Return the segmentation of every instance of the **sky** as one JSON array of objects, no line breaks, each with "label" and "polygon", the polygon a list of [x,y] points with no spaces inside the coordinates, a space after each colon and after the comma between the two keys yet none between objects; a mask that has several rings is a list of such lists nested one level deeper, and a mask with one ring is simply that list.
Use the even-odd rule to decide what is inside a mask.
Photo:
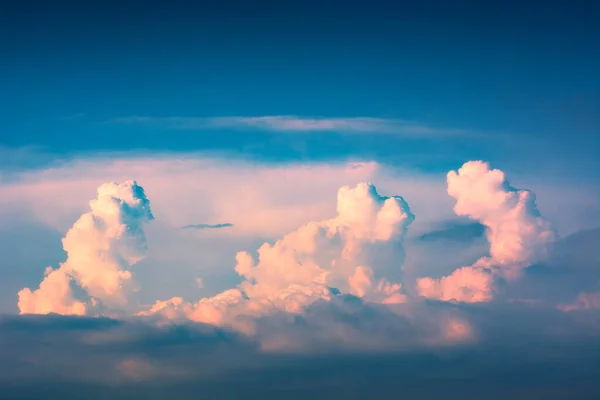
[{"label": "sky", "polygon": [[440,398],[592,399],[600,395],[597,338],[600,333],[600,117],[600,7],[593,1],[454,1],[393,2],[365,1],[83,2],[26,0],[0,3],[0,398],[240,398],[388,398],[399,394],[416,399]]}]

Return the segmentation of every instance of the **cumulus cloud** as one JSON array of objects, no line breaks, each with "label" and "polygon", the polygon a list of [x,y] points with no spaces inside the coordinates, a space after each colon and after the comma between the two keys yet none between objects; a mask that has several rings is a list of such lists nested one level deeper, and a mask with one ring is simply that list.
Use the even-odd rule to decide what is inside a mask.
[{"label": "cumulus cloud", "polygon": [[[423,387],[439,389],[432,398],[443,394],[437,383],[465,376],[488,379],[489,387],[498,387],[498,379],[507,369],[536,375],[539,381],[547,382],[549,373],[571,386],[572,381],[591,382],[597,394],[597,336],[600,326],[569,311],[599,308],[596,288],[581,293],[575,301],[558,306],[538,301],[496,302],[488,304],[456,304],[422,299],[480,303],[493,299],[499,279],[511,282],[533,270],[528,266],[545,257],[546,246],[554,240],[554,231],[537,209],[533,193],[510,186],[501,171],[491,169],[483,162],[469,162],[456,172],[448,173],[448,193],[456,200],[455,213],[478,222],[458,227],[461,237],[476,238],[484,225],[490,253],[442,278],[423,278],[418,281],[419,296],[414,296],[401,285],[407,233],[416,217],[402,196],[381,196],[372,184],[361,183],[340,188],[329,218],[317,218],[251,251],[237,252],[234,269],[242,280],[240,285],[191,303],[182,295],[158,302],[135,317],[115,319],[25,315],[0,319],[0,383],[3,393],[19,397],[7,389],[11,381],[27,382],[19,391],[41,390],[33,382],[82,382],[112,386],[152,383],[152,396],[159,386],[201,381],[202,390],[216,380],[225,387],[240,388],[238,379],[256,382],[259,370],[265,382],[281,382],[274,371],[295,366],[293,383],[311,364],[315,375],[305,379],[308,383],[324,375],[327,382],[342,378],[346,386],[362,379],[366,388],[359,397],[373,397],[373,379],[381,379],[381,388],[392,382],[421,381]],[[89,211],[80,217],[62,241],[68,259],[56,269],[48,268],[38,290],[23,289],[19,294],[20,313],[90,314],[91,307],[100,312],[127,299],[132,279],[130,267],[145,255],[144,223],[154,218],[143,189],[134,182],[101,185]],[[445,230],[415,240],[425,247],[455,234]],[[196,270],[185,286],[205,286]],[[531,368],[532,359],[538,365],[553,365],[553,371]],[[402,359],[402,373],[390,364],[391,359]],[[180,234],[183,222],[171,225],[172,231]],[[339,387],[323,398],[340,397]],[[347,376],[348,365],[357,366],[355,375]],[[201,196],[182,199],[197,204]],[[593,234],[588,247],[597,249]],[[557,359],[561,360],[560,374],[555,369]],[[482,398],[485,391],[473,394],[472,398]],[[336,352],[335,364],[326,358]],[[532,392],[526,390],[521,398],[530,398]],[[239,398],[245,390],[240,389],[232,398]],[[586,286],[569,295],[570,300]],[[198,397],[196,387],[189,397]],[[231,210],[240,202],[231,201]],[[376,397],[389,398],[389,392]],[[286,176],[285,172],[269,176]]]},{"label": "cumulus cloud", "polygon": [[75,299],[72,292],[72,279],[64,270],[60,269],[53,270],[51,267],[47,267],[44,279],[37,290],[32,291],[28,288],[22,289],[18,294],[18,307],[21,313],[45,314],[52,313],[67,315],[84,315],[86,312],[86,303]]},{"label": "cumulus cloud", "polygon": [[310,222],[289,233],[273,244],[265,243],[258,249],[256,257],[248,252],[239,252],[236,257],[235,271],[243,278],[242,283],[213,297],[203,299],[196,303],[187,303],[178,297],[165,301],[159,301],[144,315],[161,314],[169,318],[178,317],[211,324],[233,326],[245,331],[252,331],[254,327],[240,321],[240,316],[258,318],[280,313],[301,314],[316,302],[331,302],[341,294],[350,294],[369,302],[395,304],[405,302],[405,297],[398,279],[404,258],[403,242],[408,226],[415,220],[406,201],[400,196],[387,197],[379,195],[374,185],[362,182],[354,187],[345,186],[339,189],[337,197],[337,216],[326,220]]},{"label": "cumulus cloud", "polygon": [[[68,258],[56,269],[48,268],[39,288],[35,290],[25,288],[19,292],[18,306],[21,313],[35,313],[84,314],[89,305],[97,305],[110,306],[122,304],[126,301],[127,293],[132,287],[130,267],[142,259],[147,248],[142,225],[153,218],[149,202],[142,187],[134,181],[127,181],[122,183],[106,183],[97,188],[97,198],[89,202],[91,210],[80,217],[61,241]],[[73,288],[75,284],[90,297],[89,302],[75,300]]]},{"label": "cumulus cloud", "polygon": [[[43,170],[22,171],[0,185],[0,236],[5,247],[16,238],[11,234],[28,222],[37,230],[50,228],[53,240],[60,239],[78,217],[86,211],[87,201],[94,197],[98,182],[121,181],[135,177],[152,197],[152,212],[157,220],[145,227],[149,250],[142,269],[137,269],[136,280],[141,289],[136,297],[142,304],[151,304],[157,299],[165,299],[177,295],[192,299],[199,293],[190,283],[198,276],[202,276],[206,285],[205,294],[212,295],[236,284],[238,280],[232,264],[236,252],[243,249],[257,249],[262,242],[275,240],[309,221],[320,221],[336,214],[335,196],[339,187],[365,181],[374,181],[387,193],[410,192],[413,199],[441,197],[430,194],[441,191],[438,182],[426,177],[408,175],[391,177],[377,163],[367,162],[333,163],[313,163],[289,165],[252,163],[240,160],[209,158],[200,154],[158,155],[151,157],[138,156],[78,159]],[[64,260],[62,251],[50,251],[46,249],[62,250],[54,242],[47,248],[42,247],[34,256],[10,251],[6,265],[17,263],[22,266],[10,279],[1,280],[7,302],[0,302],[0,311],[13,312],[14,294],[24,287],[33,285],[32,272],[41,275],[40,266],[55,265]],[[417,210],[434,220],[440,212],[450,214],[450,208],[418,201]],[[209,230],[180,229],[185,224],[231,222],[235,227]]]},{"label": "cumulus cloud", "polygon": [[[403,287],[402,267],[405,259],[404,244],[408,229],[416,218],[402,196],[381,196],[373,184],[359,183],[354,186],[342,186],[337,193],[336,212],[331,218],[319,219],[301,225],[278,240],[266,242],[254,252],[243,251],[236,253],[234,270],[242,280],[238,285],[213,296],[190,302],[182,295],[158,301],[137,315],[164,323],[189,321],[223,327],[257,338],[265,350],[301,349],[342,345],[368,349],[454,343],[477,338],[477,331],[459,309],[429,307]],[[22,313],[40,313],[85,314],[91,306],[102,312],[101,306],[110,308],[124,302],[132,285],[130,267],[142,258],[146,247],[142,225],[153,217],[143,190],[133,182],[122,184],[107,184],[98,188],[98,198],[90,203],[91,211],[81,216],[63,240],[68,260],[55,270],[49,269],[38,290],[23,289],[19,294],[19,307]],[[454,209],[457,215],[468,217],[478,222],[465,227],[480,232],[483,225],[490,247],[489,254],[443,278],[419,278],[417,287],[419,295],[432,299],[473,303],[486,302],[493,298],[498,280],[516,280],[525,268],[544,257],[547,245],[554,240],[554,231],[537,210],[533,193],[511,187],[500,170],[491,170],[484,162],[467,162],[461,169],[448,173],[448,194],[457,201]],[[206,283],[191,276],[190,281],[201,287]],[[395,342],[398,336],[405,337],[401,344]],[[316,332],[305,340],[306,332]],[[388,334],[374,326],[385,327]],[[450,235],[444,231],[441,238]]]},{"label": "cumulus cloud", "polygon": [[[293,284],[305,285],[315,283],[337,288],[345,293],[357,294],[364,291],[374,295],[378,290],[376,286],[380,279],[392,276],[400,269],[404,256],[402,242],[408,227],[415,218],[407,204],[401,196],[387,197],[380,196],[373,185],[362,183],[353,188],[343,186],[338,193],[337,207],[338,215],[332,219],[309,223],[282,238],[273,245],[266,243],[258,249],[258,258],[257,263],[248,252],[238,253],[236,271],[247,280],[240,287],[252,297],[273,295]],[[377,262],[383,257],[386,259],[386,263]]]},{"label": "cumulus cloud", "polygon": [[417,282],[419,292],[422,296],[433,299],[438,299],[444,301],[454,301],[471,303],[491,301],[493,294],[493,285],[494,279],[490,271],[477,263],[472,266],[467,266],[459,268],[450,275],[438,279],[428,278],[420,278]]},{"label": "cumulus cloud", "polygon": [[419,279],[417,283],[419,292],[426,297],[445,301],[474,302],[483,302],[492,300],[496,278],[502,278],[508,281],[517,279],[524,269],[544,257],[549,244],[555,240],[555,234],[549,222],[542,216],[537,208],[534,194],[527,190],[512,187],[501,170],[489,168],[488,164],[481,161],[471,161],[466,163],[457,171],[450,171],[447,176],[448,194],[456,200],[455,213],[460,216],[466,216],[483,224],[486,228],[486,236],[490,246],[489,255],[478,260],[472,265],[459,268],[450,275],[439,279],[427,278]]}]

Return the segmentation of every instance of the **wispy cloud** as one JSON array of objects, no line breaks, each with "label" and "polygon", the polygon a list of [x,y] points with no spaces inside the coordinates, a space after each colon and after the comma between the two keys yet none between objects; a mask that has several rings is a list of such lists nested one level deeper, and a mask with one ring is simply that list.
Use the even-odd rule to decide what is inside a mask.
[{"label": "wispy cloud", "polygon": [[478,222],[469,223],[449,222],[439,229],[430,231],[423,234],[418,237],[418,240],[427,242],[439,240],[466,242],[471,241],[484,236],[485,232],[485,226]]},{"label": "wispy cloud", "polygon": [[230,223],[220,223],[218,224],[192,224],[183,226],[182,229],[218,229],[222,228],[231,227],[234,225]]},{"label": "wispy cloud", "polygon": [[245,117],[239,116],[217,117],[159,117],[137,116],[124,117],[112,119],[110,122],[123,124],[138,125],[178,130],[194,130],[224,128],[235,129],[254,129],[284,132],[329,132],[352,133],[374,133],[397,134],[420,136],[449,136],[470,134],[469,131],[459,129],[437,128],[415,122],[398,119],[393,119],[366,117],[338,117],[334,118],[316,117],[305,117],[290,115],[281,115],[279,116],[257,116]]}]

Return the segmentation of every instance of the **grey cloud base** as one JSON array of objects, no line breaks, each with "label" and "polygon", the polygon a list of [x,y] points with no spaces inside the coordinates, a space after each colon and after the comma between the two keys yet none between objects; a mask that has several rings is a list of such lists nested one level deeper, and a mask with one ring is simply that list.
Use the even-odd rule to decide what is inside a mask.
[{"label": "grey cloud base", "polygon": [[590,325],[589,312],[563,313],[556,310],[524,309],[520,306],[472,307],[464,310],[477,325],[481,340],[468,346],[390,352],[322,351],[299,355],[295,354],[267,353],[259,350],[256,343],[227,330],[200,324],[170,325],[159,327],[138,320],[120,321],[103,318],[68,317],[53,315],[3,317],[0,323],[0,399],[164,399],[234,399],[243,397],[252,399],[305,398],[385,399],[402,394],[411,399],[443,398],[448,399],[591,399],[599,396],[600,350],[595,342],[600,327]]}]

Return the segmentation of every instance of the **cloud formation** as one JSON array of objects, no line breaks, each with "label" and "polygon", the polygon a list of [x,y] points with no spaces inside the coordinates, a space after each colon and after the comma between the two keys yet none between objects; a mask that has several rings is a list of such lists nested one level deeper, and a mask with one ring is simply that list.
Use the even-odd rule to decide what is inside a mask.
[{"label": "cloud formation", "polygon": [[[405,237],[416,216],[402,196],[381,196],[374,185],[365,182],[342,187],[337,191],[336,213],[333,217],[309,222],[273,241],[265,242],[256,252],[242,251],[236,254],[234,270],[242,280],[239,284],[218,294],[189,302],[184,295],[158,301],[135,315],[162,324],[203,323],[231,330],[255,341],[265,351],[305,351],[340,347],[373,351],[429,346],[443,346],[475,340],[480,336],[478,330],[463,309],[424,301],[422,297],[436,300],[475,303],[491,301],[499,280],[514,281],[533,263],[545,257],[547,247],[556,237],[548,221],[539,214],[532,192],[510,186],[502,171],[490,169],[486,163],[473,161],[448,174],[448,194],[457,201],[454,209],[457,215],[468,217],[478,222],[466,226],[480,230],[483,225],[490,247],[489,254],[445,277],[418,279],[416,289],[419,296],[414,296],[404,279],[402,269],[405,257]],[[91,211],[82,215],[62,240],[68,260],[55,270],[49,268],[38,290],[23,289],[19,294],[20,313],[91,314],[90,309],[101,314],[124,305],[132,288],[130,267],[143,257],[146,245],[142,225],[153,218],[145,192],[134,181],[121,184],[111,183],[98,187],[98,198],[90,202]],[[145,365],[143,360],[127,359],[120,366],[126,370]],[[596,304],[587,296],[580,301],[585,309]],[[203,287],[205,282],[196,280],[197,286]]]},{"label": "cloud formation", "polygon": [[[61,241],[68,258],[58,269],[47,268],[44,279],[37,290],[26,288],[18,293],[18,306],[21,313],[36,313],[85,314],[90,305],[94,306],[110,307],[124,304],[127,299],[127,292],[132,289],[130,267],[143,258],[146,246],[143,224],[153,219],[149,202],[145,195],[143,188],[134,181],[120,183],[106,183],[97,188],[97,198],[89,202],[91,210],[80,217]],[[89,296],[89,300],[83,301],[76,300],[72,288],[75,284]]]},{"label": "cloud formation", "polygon": [[459,268],[450,275],[438,279],[428,278],[420,278],[417,283],[420,294],[425,297],[445,301],[472,302],[483,302],[492,300],[496,278],[501,278],[510,281],[519,278],[523,269],[540,260],[545,256],[549,244],[555,240],[555,234],[548,220],[543,217],[537,208],[534,194],[528,190],[512,188],[501,170],[490,169],[488,164],[481,161],[471,161],[466,163],[457,171],[450,171],[447,176],[448,194],[456,199],[455,213],[460,216],[466,216],[483,224],[486,228],[486,236],[490,246],[490,255],[479,259],[472,265]]},{"label": "cloud formation", "polygon": [[473,223],[446,223],[443,227],[421,234],[418,238],[419,241],[426,242],[442,241],[459,242],[467,242],[484,236],[485,232],[485,226],[477,222]]},{"label": "cloud formation", "polygon": [[[282,385],[273,397],[278,398],[292,386],[330,388],[330,382],[343,382],[322,397],[386,398],[419,382],[419,394],[432,387],[431,398],[445,395],[445,382],[460,380],[460,398],[489,398],[489,387],[508,388],[506,370],[515,371],[520,380],[499,397],[526,398],[548,396],[548,379],[562,384],[560,395],[570,398],[596,398],[597,390],[598,287],[577,287],[567,301],[517,297],[531,292],[527,287],[508,301],[483,304],[454,304],[488,302],[498,291],[503,279],[513,290],[523,281],[541,279],[531,264],[544,259],[555,234],[548,221],[540,215],[532,192],[511,187],[501,171],[490,169],[486,163],[474,161],[448,174],[448,193],[456,200],[455,213],[477,222],[423,235],[412,243],[405,238],[415,225],[415,207],[400,196],[381,196],[373,184],[365,183],[340,187],[329,218],[317,218],[257,247],[257,251],[238,251],[234,265],[241,284],[195,302],[182,295],[158,302],[136,315],[122,315],[120,319],[26,315],[0,318],[0,392],[10,397],[42,397],[54,392],[39,382],[54,382],[89,395],[130,398],[132,391],[165,398],[176,391],[194,398],[212,384],[235,389],[230,398],[246,395],[249,381],[262,389],[275,382]],[[126,300],[133,285],[130,267],[145,255],[144,224],[154,217],[142,187],[131,181],[101,185],[89,211],[81,216],[62,240],[68,259],[56,269],[48,268],[38,290],[23,289],[19,294],[20,313],[108,314]],[[484,226],[490,253],[443,277],[418,280],[415,294],[402,269],[409,243],[426,247],[456,236],[477,237]],[[596,276],[598,230],[558,243],[565,248],[552,256],[563,269],[590,269],[588,277]],[[187,286],[211,286],[193,276]],[[524,375],[540,385],[523,389]],[[303,170],[275,174],[279,176],[304,176]],[[172,232],[181,234],[182,223],[170,225]],[[560,288],[566,275],[556,274]],[[210,392],[216,398],[227,398],[223,393]],[[188,199],[197,206],[200,195]],[[210,255],[197,250],[195,257]]]},{"label": "cloud formation", "polygon": [[277,116],[252,116],[248,117],[240,116],[214,117],[161,117],[135,116],[116,118],[110,121],[114,123],[142,125],[167,129],[186,130],[213,129],[217,128],[240,129],[255,129],[282,132],[328,132],[351,133],[372,133],[395,134],[410,136],[459,136],[470,135],[468,131],[457,129],[442,129],[404,120],[367,117],[337,117],[333,118],[321,117],[304,117],[292,115],[279,115]]},{"label": "cloud formation", "polygon": [[361,183],[354,187],[342,187],[337,193],[337,216],[327,220],[311,222],[284,236],[274,244],[266,243],[259,248],[256,259],[249,252],[239,252],[236,257],[235,271],[245,280],[236,288],[227,290],[213,297],[201,299],[198,303],[187,303],[179,296],[166,301],[157,301],[151,309],[141,315],[159,314],[170,319],[185,319],[222,326],[231,326],[247,331],[248,325],[240,325],[242,317],[258,318],[280,313],[301,314],[318,301],[333,302],[335,298],[343,294],[349,294],[367,301],[386,304],[404,303],[405,297],[397,280],[390,281],[390,277],[398,278],[404,257],[403,240],[408,227],[415,218],[407,204],[401,196],[386,197],[379,195],[373,184]]}]

